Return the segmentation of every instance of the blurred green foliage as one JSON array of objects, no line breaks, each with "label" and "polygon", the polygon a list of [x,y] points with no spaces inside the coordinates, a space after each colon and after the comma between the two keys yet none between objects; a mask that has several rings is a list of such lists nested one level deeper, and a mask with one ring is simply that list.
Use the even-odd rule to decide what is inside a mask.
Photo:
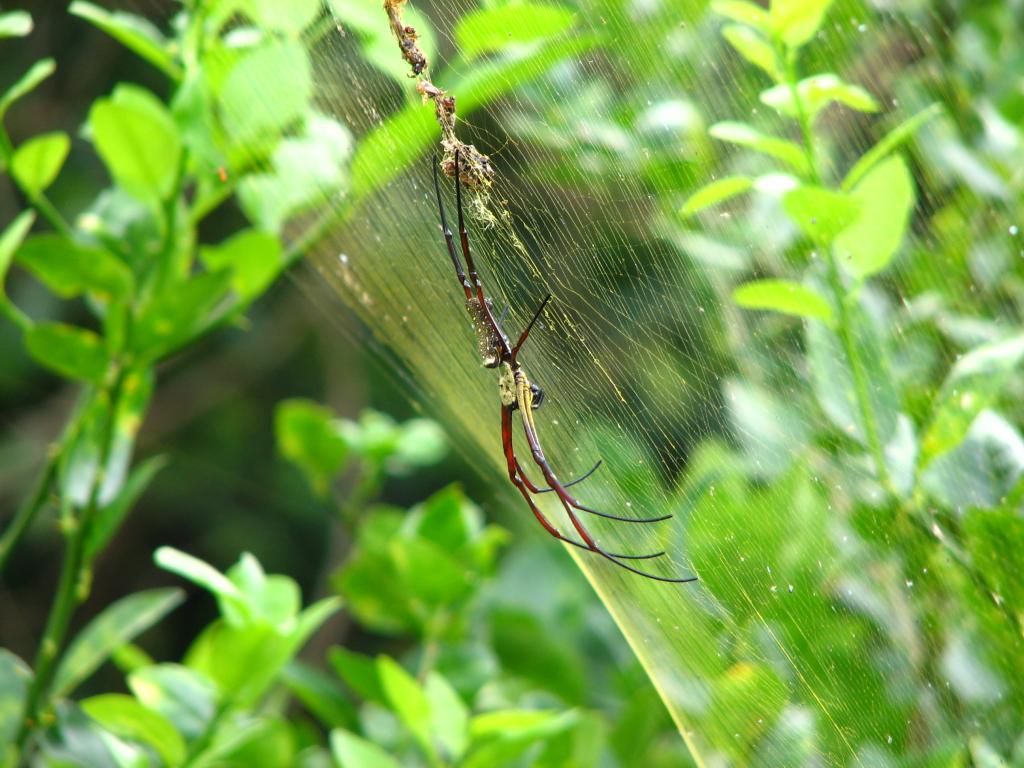
[{"label": "blurred green foliage", "polygon": [[[75,1],[69,13],[115,38],[160,73],[159,88],[121,82],[85,109],[83,150],[72,131],[47,128],[18,142],[0,130],[0,165],[24,202],[0,235],[0,274],[20,281],[0,302],[25,356],[78,390],[78,400],[23,505],[3,525],[0,568],[10,564],[34,521],[53,514],[66,546],[47,626],[33,627],[34,663],[0,650],[0,760],[45,765],[636,766],[735,765],[1024,766],[1024,676],[1021,671],[1024,440],[1021,436],[1022,289],[1019,235],[1024,109],[1019,1],[911,3],[884,13],[858,0],[724,0],[654,4],[644,14],[617,0],[577,7],[538,3],[488,5],[462,14],[450,31],[459,64],[445,73],[465,115],[517,89],[522,101],[506,122],[518,140],[544,147],[545,178],[614,187],[624,173],[637,174],[652,192],[651,229],[668,228],[681,257],[679,283],[710,295],[701,361],[720,378],[726,416],[711,435],[693,426],[702,409],[673,401],[671,432],[700,438],[670,494],[686,512],[686,551],[711,599],[678,617],[703,650],[677,664],[691,756],[611,621],[557,551],[516,544],[454,485],[399,505],[381,501],[391,482],[430,471],[447,450],[440,427],[424,418],[399,422],[373,409],[350,421],[309,400],[285,400],[274,413],[277,448],[309,485],[305,507],[323,513],[333,572],[310,587],[319,599],[304,610],[295,578],[270,574],[247,553],[225,573],[175,548],[158,548],[156,563],[214,595],[218,614],[195,622],[186,649],[154,661],[140,638],[182,603],[179,589],[149,588],[115,599],[77,629],[71,615],[90,593],[95,567],[166,460],[133,461],[138,430],[159,391],[155,366],[235,325],[289,264],[431,147],[439,131],[429,110],[409,100],[358,138],[318,105],[311,49],[340,20],[352,31],[363,59],[401,90],[408,83],[376,2],[246,2],[187,3],[164,30],[139,16]],[[696,97],[701,69],[665,72],[637,53],[648,44],[721,67],[710,76],[746,109],[714,121]],[[92,184],[72,221],[49,197],[80,150],[101,162],[112,185]],[[573,101],[553,103],[544,82],[556,64],[596,51],[608,64]],[[0,121],[23,108],[56,72],[45,58],[20,72],[0,97]],[[885,85],[857,81],[878,50],[929,38]],[[629,22],[635,44],[623,44],[579,24],[579,15]],[[344,607],[344,646],[301,650]],[[125,676],[115,692],[81,693],[108,660]],[[251,467],[229,424],[218,437],[259,484],[277,479]],[[0,12],[0,39],[30,34],[31,16]],[[430,57],[439,47],[430,17],[407,10]],[[861,114],[854,136],[837,132],[834,114]],[[874,34],[852,34],[833,19],[867,19]],[[601,105],[604,123],[579,121],[583,103]],[[22,287],[26,273],[48,293],[44,300]],[[176,492],[198,506],[201,490],[187,485]],[[693,24],[700,53],[679,35]]]},{"label": "blurred green foliage", "polygon": [[[153,66],[166,80],[157,91],[123,81],[89,106],[82,134],[112,181],[71,222],[48,197],[73,149],[70,134],[53,130],[16,142],[0,130],[1,165],[28,206],[0,235],[1,272],[24,270],[67,305],[32,302],[28,312],[5,293],[0,304],[34,362],[81,388],[62,435],[50,449],[34,490],[8,522],[0,542],[0,568],[7,567],[37,520],[56,511],[64,541],[62,571],[31,667],[9,650],[0,651],[0,759],[10,765],[314,765],[426,764],[491,765],[526,759],[557,765],[575,754],[583,765],[601,750],[608,719],[587,708],[580,664],[568,651],[570,640],[548,638],[533,615],[515,621],[507,600],[481,597],[493,579],[505,535],[453,486],[406,510],[375,503],[385,481],[438,462],[447,448],[438,426],[422,418],[400,423],[370,410],[353,423],[306,401],[288,400],[277,410],[276,429],[281,453],[298,466],[352,543],[332,582],[364,630],[392,637],[418,670],[414,677],[391,655],[368,656],[340,647],[330,649],[331,674],[296,657],[309,638],[342,604],[329,596],[302,610],[299,586],[291,577],[270,574],[248,553],[225,573],[170,546],[157,549],[155,562],[214,595],[220,614],[195,635],[177,663],[154,661],[135,641],[183,602],[179,589],[147,589],[110,602],[67,640],[77,608],[91,592],[94,564],[113,543],[135,505],[167,461],[160,455],[133,465],[135,438],[153,400],[157,364],[240,321],[253,302],[351,207],[350,198],[310,222],[304,235],[289,247],[282,230],[350,186],[364,195],[388,178],[363,178],[346,167],[356,147],[346,127],[316,110],[309,43],[335,23],[318,2],[287,9],[276,3],[223,3],[179,12],[166,33],[141,17],[75,0],[69,13],[97,27]],[[505,88],[530,80],[580,45],[556,46],[523,56],[494,32],[499,21],[484,14],[460,34],[473,55],[512,53],[520,72]],[[22,74],[0,97],[1,118],[55,74],[55,61],[45,58]],[[110,660],[122,671],[127,692],[74,696]],[[571,13],[540,8],[531,41],[555,37],[571,23]],[[530,671],[516,642],[544,643],[557,666]],[[26,36],[34,29],[28,13],[0,14],[3,36]],[[660,704],[650,693],[630,705],[656,715],[653,736],[672,732]],[[205,223],[236,204],[225,238],[205,243]],[[481,106],[501,94],[482,83],[474,99]],[[500,633],[483,642],[479,630],[492,624]],[[309,715],[292,716],[291,695]],[[669,742],[664,754],[682,755],[682,745]],[[518,682],[533,677],[545,696]],[[606,622],[604,643],[619,643]]]}]

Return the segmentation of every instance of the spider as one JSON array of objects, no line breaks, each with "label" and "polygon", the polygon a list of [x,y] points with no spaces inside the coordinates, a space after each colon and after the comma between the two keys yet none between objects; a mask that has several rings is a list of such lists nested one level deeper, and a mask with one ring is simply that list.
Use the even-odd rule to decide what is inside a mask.
[{"label": "spider", "polygon": [[[552,297],[546,294],[514,345],[502,327],[505,313],[496,319],[492,300],[486,296],[475,266],[464,221],[459,170],[460,156],[455,152],[454,178],[461,252],[468,270],[468,279],[456,249],[453,232],[449,228],[440,188],[437,158],[433,159],[433,178],[443,234],[458,279],[464,291],[467,308],[476,332],[478,350],[484,367],[498,370],[498,385],[501,404],[501,424],[502,444],[510,480],[522,495],[536,519],[550,535],[570,545],[596,554],[632,573],[661,582],[684,583],[695,581],[697,577],[675,578],[656,575],[639,569],[623,561],[652,559],[665,555],[664,550],[648,554],[612,553],[600,546],[581,521],[579,513],[586,513],[618,521],[634,523],[653,523],[669,519],[672,515],[647,518],[620,517],[585,506],[566,490],[591,476],[602,465],[600,460],[582,476],[568,483],[561,483],[547,461],[538,436],[533,413],[543,405],[545,398],[544,390],[529,379],[518,357],[536,322]],[[513,447],[513,416],[518,410],[533,462],[543,475],[549,487],[539,487],[530,480]],[[555,492],[580,540],[576,540],[558,530],[538,507],[533,495]]]}]

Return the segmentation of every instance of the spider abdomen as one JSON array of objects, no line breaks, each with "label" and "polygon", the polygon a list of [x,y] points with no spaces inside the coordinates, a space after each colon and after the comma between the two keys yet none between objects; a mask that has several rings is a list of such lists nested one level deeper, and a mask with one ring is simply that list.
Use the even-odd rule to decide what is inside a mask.
[{"label": "spider abdomen", "polygon": [[466,301],[467,309],[471,317],[477,338],[478,351],[482,361],[482,365],[487,368],[493,368],[497,367],[501,359],[500,355],[501,341],[495,333],[488,320],[488,313],[494,309],[490,299],[486,299],[486,310],[477,298],[471,298]]}]

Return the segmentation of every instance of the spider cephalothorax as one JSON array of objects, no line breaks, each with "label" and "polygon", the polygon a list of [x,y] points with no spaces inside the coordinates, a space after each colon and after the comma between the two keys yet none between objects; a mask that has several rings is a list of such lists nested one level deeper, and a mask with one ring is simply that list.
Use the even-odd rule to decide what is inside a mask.
[{"label": "spider cephalothorax", "polygon": [[[583,524],[577,512],[582,512],[624,522],[651,523],[668,519],[671,515],[648,518],[628,518],[605,513],[586,506],[568,492],[568,488],[588,478],[601,465],[600,461],[580,477],[568,483],[561,483],[552,470],[541,446],[534,421],[534,413],[545,400],[544,390],[529,380],[517,358],[531,331],[550,299],[550,294],[545,297],[514,345],[503,330],[501,320],[495,317],[492,302],[485,294],[475,266],[464,221],[459,174],[459,153],[455,152],[454,172],[460,243],[468,274],[464,270],[455,246],[454,236],[448,225],[440,188],[436,157],[433,163],[433,175],[442,229],[450,257],[465,294],[466,306],[474,326],[479,354],[485,368],[498,368],[498,386],[501,405],[502,443],[510,480],[520,492],[536,518],[549,534],[573,546],[598,554],[621,568],[655,580],[680,583],[694,581],[696,577],[674,578],[652,574],[621,561],[651,559],[664,555],[663,551],[638,555],[611,553],[599,545]],[[532,460],[544,477],[549,487],[538,487],[528,477],[515,451],[513,443],[513,414],[518,410]],[[552,524],[537,505],[533,496],[549,492],[556,494],[572,526],[581,540],[565,535]]]}]

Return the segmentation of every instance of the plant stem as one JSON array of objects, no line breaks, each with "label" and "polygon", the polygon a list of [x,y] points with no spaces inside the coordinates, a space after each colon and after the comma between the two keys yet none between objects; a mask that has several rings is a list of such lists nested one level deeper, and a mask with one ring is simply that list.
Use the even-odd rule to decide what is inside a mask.
[{"label": "plant stem", "polygon": [[815,185],[821,185],[821,178],[817,166],[816,149],[811,121],[799,91],[796,69],[796,50],[792,50],[787,53],[778,52],[778,57],[785,61],[787,84],[797,112],[798,123],[802,134],[804,151],[811,179]]},{"label": "plant stem", "polygon": [[71,414],[60,440],[48,449],[46,462],[37,479],[32,493],[18,509],[0,539],[0,573],[5,566],[9,557],[46,503],[50,491],[57,476],[61,459],[65,454],[70,444],[76,437],[81,419],[91,401],[91,395],[86,395],[79,400]]},{"label": "plant stem", "polygon": [[876,468],[877,477],[887,493],[894,496],[898,496],[885,462],[884,449],[873,409],[871,403],[869,386],[860,353],[854,335],[848,304],[848,296],[843,285],[838,266],[832,248],[824,249],[828,270],[828,281],[838,308],[838,332],[853,379],[855,394],[869,449]]},{"label": "plant stem", "polygon": [[61,451],[55,447],[50,449],[46,462],[36,481],[35,486],[30,496],[22,503],[9,523],[0,540],[0,572],[2,572],[10,555],[39,512],[45,505],[51,487],[56,477]]},{"label": "plant stem", "polygon": [[[885,461],[884,450],[871,402],[868,382],[860,352],[857,346],[849,305],[849,295],[843,283],[838,264],[831,244],[815,243],[827,263],[827,277],[838,311],[837,329],[854,383],[854,391],[869,450],[876,467],[876,474],[885,491],[892,496],[897,495]],[[785,55],[788,85],[797,114],[798,121],[803,138],[803,146],[812,181],[820,187],[822,182],[817,165],[813,127],[800,93],[796,75],[795,50]]]},{"label": "plant stem", "polygon": [[[98,468],[92,480],[88,500],[77,516],[72,513],[64,516],[64,530],[67,541],[57,590],[37,652],[33,666],[34,675],[26,698],[21,728],[16,741],[18,751],[24,759],[27,740],[40,723],[40,717],[48,708],[49,689],[53,674],[62,649],[73,612],[87,597],[88,581],[85,577],[89,566],[84,555],[86,538],[93,518],[99,506],[99,495],[104,479],[104,472],[114,435],[114,421],[116,417],[116,405],[124,378],[124,372],[113,368],[104,379],[104,385],[93,393],[79,412],[79,416],[87,411],[90,404],[104,398],[109,401],[110,407],[100,440]],[[78,429],[74,428],[68,430],[56,455],[58,464]]]},{"label": "plant stem", "polygon": [[43,709],[47,690],[74,610],[84,597],[80,588],[86,526],[82,515],[69,535],[57,591],[34,662],[34,676],[26,698],[22,726],[16,742],[19,752],[23,752],[28,737],[39,724],[40,714]]}]

